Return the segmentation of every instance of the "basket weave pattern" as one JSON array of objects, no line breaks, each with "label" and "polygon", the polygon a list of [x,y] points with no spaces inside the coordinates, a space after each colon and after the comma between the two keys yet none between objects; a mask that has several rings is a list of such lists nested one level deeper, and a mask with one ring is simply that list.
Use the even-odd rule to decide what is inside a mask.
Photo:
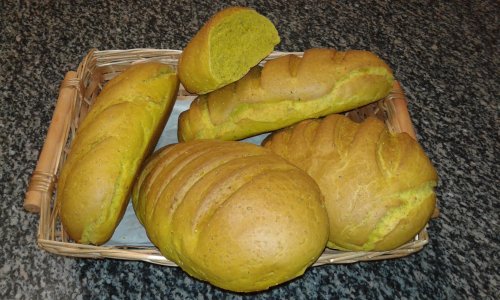
[{"label": "basket weave pattern", "polygon": [[[29,187],[45,192],[46,196],[42,197],[40,205],[40,219],[38,235],[38,245],[45,250],[59,255],[90,258],[106,258],[143,261],[161,265],[172,266],[176,265],[161,255],[159,251],[154,247],[95,246],[78,244],[70,240],[65,233],[60,221],[56,195],[52,195],[52,189],[57,195],[57,177],[80,122],[84,117],[105,83],[120,73],[132,64],[150,61],[158,61],[171,65],[176,68],[181,51],[177,50],[142,49],[133,49],[129,50],[111,50],[105,51],[91,50],[78,67],[75,78],[65,79],[61,85],[61,89],[73,89],[72,96],[64,101],[70,101],[70,120],[63,136],[58,141],[61,145],[59,153],[53,153],[56,173],[35,171]],[[413,240],[394,250],[381,252],[355,252],[326,249],[314,265],[350,263],[403,257],[421,250],[428,242],[429,237],[425,227]],[[350,118],[358,122],[369,116],[375,116],[385,121],[390,130],[397,132],[406,131],[415,138],[409,117],[401,121],[399,114],[401,107],[395,106],[396,100],[404,100],[404,96],[398,84],[388,97],[366,106],[346,113]],[[179,90],[178,101],[192,99],[196,96],[187,93],[181,85]],[[289,54],[288,52],[273,52],[266,60]],[[292,53],[301,56],[303,53]]]}]

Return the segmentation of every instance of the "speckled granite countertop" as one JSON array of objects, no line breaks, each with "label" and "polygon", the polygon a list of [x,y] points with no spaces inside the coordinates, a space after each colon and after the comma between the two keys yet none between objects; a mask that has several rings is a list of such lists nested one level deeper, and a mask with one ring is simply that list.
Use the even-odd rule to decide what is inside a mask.
[{"label": "speckled granite countertop", "polygon": [[[172,299],[195,298],[323,299],[338,298],[373,299],[429,298],[436,299],[498,299],[500,292],[500,236],[499,119],[499,84],[498,21],[500,6],[498,1],[317,1],[307,4],[297,1],[214,1],[129,1],[74,1],[70,4],[57,1],[0,1],[0,205],[0,299],[140,299],[159,298]],[[248,295],[228,293],[191,278],[178,268],[165,267],[139,262],[66,258],[41,251],[36,244],[38,216],[23,211],[22,204],[27,183],[36,163],[52,114],[60,83],[66,71],[75,69],[89,49],[167,48],[181,49],[210,15],[229,4],[240,4],[256,8],[275,23],[282,37],[278,50],[301,51],[311,47],[333,47],[339,49],[370,49],[389,62],[404,87],[410,102],[409,108],[421,142],[440,173],[440,183],[437,190],[441,215],[430,223],[431,242],[419,253],[402,259],[346,265],[329,265],[309,269],[304,276],[266,292]]]}]

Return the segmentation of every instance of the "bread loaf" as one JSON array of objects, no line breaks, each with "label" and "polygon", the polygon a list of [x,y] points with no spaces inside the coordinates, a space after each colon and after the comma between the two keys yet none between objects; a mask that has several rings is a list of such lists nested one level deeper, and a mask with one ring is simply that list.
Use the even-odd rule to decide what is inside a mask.
[{"label": "bread loaf", "polygon": [[196,94],[204,94],[214,90],[237,80],[244,76],[250,68],[256,65],[264,58],[271,53],[280,40],[278,33],[271,21],[253,9],[241,7],[231,7],[223,10],[214,15],[200,30],[187,45],[183,50],[179,64],[179,77],[186,90]]},{"label": "bread loaf", "polygon": [[71,238],[80,243],[98,245],[108,241],[122,217],[128,202],[131,188],[135,177],[144,158],[151,152],[159,137],[173,106],[179,84],[176,74],[171,67],[158,63],[148,63],[134,65],[107,83],[96,99],[88,114],[80,124],[62,169],[57,188],[57,203],[64,228]]},{"label": "bread loaf", "polygon": [[387,64],[371,52],[354,50],[345,52],[341,52],[330,49],[309,49],[302,58],[293,55],[288,55],[267,62],[263,68],[255,67],[244,77],[238,81],[206,95],[199,96],[191,105],[189,110],[180,115],[178,130],[178,138],[182,141],[201,139],[237,140],[261,133],[282,128],[308,118],[313,118],[353,109],[385,97],[391,90],[393,82],[393,75]]},{"label": "bread loaf", "polygon": [[133,194],[133,205],[138,218],[144,226],[150,239],[159,249],[164,256],[173,261],[192,276],[228,290],[246,292],[262,290],[301,275],[308,266],[315,262],[324,249],[328,238],[328,219],[319,188],[312,178],[304,172],[263,147],[242,142],[205,140],[175,144],[157,151],[146,163],[134,187]]},{"label": "bread loaf", "polygon": [[405,133],[394,134],[389,132],[382,121],[371,117],[358,124],[341,115],[331,115],[323,119],[307,120],[270,135],[263,143],[266,148],[270,149],[305,171],[316,180],[324,196],[329,217],[330,231],[328,247],[350,250],[380,251],[393,249],[409,241],[426,225],[435,207],[435,195],[433,190],[437,182],[437,174],[430,161],[418,143]]}]

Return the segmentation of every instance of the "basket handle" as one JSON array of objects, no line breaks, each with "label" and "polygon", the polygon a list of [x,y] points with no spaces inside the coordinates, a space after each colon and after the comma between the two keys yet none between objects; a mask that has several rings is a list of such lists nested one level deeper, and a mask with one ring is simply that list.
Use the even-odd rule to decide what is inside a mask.
[{"label": "basket handle", "polygon": [[42,199],[46,198],[50,199],[53,191],[56,180],[56,172],[66,139],[71,121],[71,111],[76,89],[74,82],[77,73],[73,71],[68,71],[61,84],[60,90],[52,118],[36,167],[32,175],[25,197],[23,206],[28,212],[39,213]]},{"label": "basket handle", "polygon": [[[394,81],[393,88],[389,97],[390,102],[389,105],[391,106],[388,111],[394,111],[389,116],[393,125],[399,127],[394,129],[398,132],[405,132],[409,135],[414,139],[417,140],[415,129],[414,129],[407,106],[407,101],[402,88],[398,81]],[[439,216],[440,212],[438,207],[436,206],[431,217],[436,218]]]},{"label": "basket handle", "polygon": [[405,95],[401,86],[398,81],[394,81],[392,90],[388,98],[390,107],[388,107],[390,122],[393,127],[399,127],[397,128],[393,128],[395,132],[405,132],[409,135],[414,139],[417,140],[416,133],[408,111],[407,102]]}]

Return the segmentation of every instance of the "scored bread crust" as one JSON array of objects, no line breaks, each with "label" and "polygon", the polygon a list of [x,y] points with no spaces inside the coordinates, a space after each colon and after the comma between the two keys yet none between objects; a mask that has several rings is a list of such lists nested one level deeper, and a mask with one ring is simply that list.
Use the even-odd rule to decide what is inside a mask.
[{"label": "scored bread crust", "polygon": [[247,292],[265,289],[298,276],[317,259],[324,249],[328,238],[328,219],[320,191],[316,183],[304,172],[263,147],[247,143],[204,140],[176,144],[157,151],[146,164],[138,179],[133,192],[133,202],[134,208],[150,239],[168,259],[172,260],[192,276],[229,290]]},{"label": "scored bread crust", "polygon": [[272,134],[263,142],[263,146],[283,157],[305,171],[316,180],[324,196],[329,218],[330,230],[329,247],[347,250],[381,251],[393,249],[411,240],[427,223],[434,209],[436,200],[434,189],[438,180],[436,171],[420,145],[406,133],[390,133],[382,121],[371,117],[358,124],[341,115],[334,114],[322,119],[306,120],[295,125]]},{"label": "scored bread crust", "polygon": [[316,48],[305,51],[302,58],[291,54],[268,61],[263,68],[256,66],[240,80],[207,94],[197,97],[192,103],[189,109],[180,115],[178,127],[178,138],[182,141],[201,139],[237,140],[261,133],[280,129],[305,119],[318,117],[359,107],[383,98],[391,91],[394,79],[390,67],[381,59],[370,51],[352,50],[343,52],[332,49],[322,49]]},{"label": "scored bread crust", "polygon": [[57,187],[57,203],[64,229],[72,239],[79,243],[101,245],[110,238],[122,217],[128,202],[132,184],[143,160],[153,149],[171,112],[179,86],[179,81],[173,69],[167,65],[153,62],[134,65],[107,83],[96,99],[88,114],[81,122],[63,166]]}]

